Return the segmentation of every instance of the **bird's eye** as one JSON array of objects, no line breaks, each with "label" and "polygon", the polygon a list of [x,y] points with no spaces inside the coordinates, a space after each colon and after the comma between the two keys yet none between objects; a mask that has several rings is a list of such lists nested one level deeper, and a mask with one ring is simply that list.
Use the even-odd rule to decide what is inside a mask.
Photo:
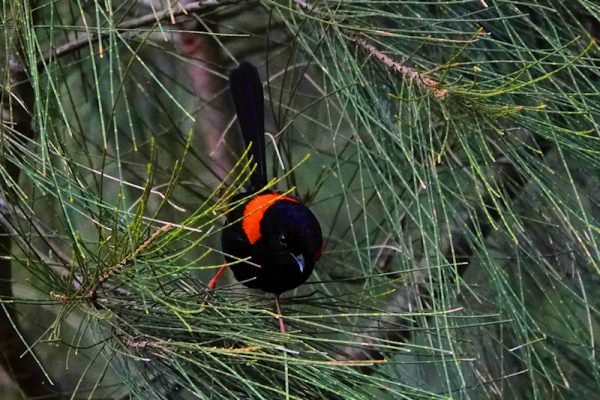
[{"label": "bird's eye", "polygon": [[285,247],[287,247],[287,239],[284,234],[280,234],[278,238],[279,244]]}]

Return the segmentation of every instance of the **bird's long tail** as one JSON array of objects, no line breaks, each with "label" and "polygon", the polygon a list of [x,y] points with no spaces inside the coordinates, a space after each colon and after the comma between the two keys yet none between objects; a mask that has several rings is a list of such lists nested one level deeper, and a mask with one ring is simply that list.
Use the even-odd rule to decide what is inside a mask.
[{"label": "bird's long tail", "polygon": [[246,147],[252,143],[251,150],[251,154],[257,165],[255,170],[250,179],[252,188],[256,190],[266,185],[267,181],[266,174],[266,163],[264,129],[264,110],[263,89],[257,69],[251,63],[244,62],[230,72],[229,77],[229,84],[238,119]]}]

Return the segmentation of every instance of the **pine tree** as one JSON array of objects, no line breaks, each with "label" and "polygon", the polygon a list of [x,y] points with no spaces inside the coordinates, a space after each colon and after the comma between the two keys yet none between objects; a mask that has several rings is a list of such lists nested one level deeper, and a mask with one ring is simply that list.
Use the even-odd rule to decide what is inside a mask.
[{"label": "pine tree", "polygon": [[[445,0],[429,1],[227,0],[219,1],[3,1],[0,185],[0,335],[3,368],[12,381],[13,398],[218,399],[243,398],[332,399],[413,398],[592,398],[600,389],[600,369],[596,352],[600,326],[600,29],[600,7],[591,0]],[[309,282],[283,297],[283,314],[289,333],[279,333],[271,296],[244,288],[231,278],[211,292],[206,283],[224,261],[218,238],[233,197],[246,183],[254,165],[242,147],[227,87],[227,71],[246,59],[259,67],[265,90],[270,187],[289,188],[319,216],[325,240],[324,252]]]}]

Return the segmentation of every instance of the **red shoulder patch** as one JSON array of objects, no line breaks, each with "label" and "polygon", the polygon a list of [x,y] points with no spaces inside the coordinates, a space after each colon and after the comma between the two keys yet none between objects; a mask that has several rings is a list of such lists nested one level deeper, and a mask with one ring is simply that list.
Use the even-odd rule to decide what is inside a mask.
[{"label": "red shoulder patch", "polygon": [[283,200],[298,202],[297,200],[291,197],[275,193],[268,193],[257,196],[248,202],[244,209],[243,213],[242,228],[251,244],[253,244],[259,240],[261,236],[260,223],[267,209],[278,201]]},{"label": "red shoulder patch", "polygon": [[321,256],[323,246],[321,245],[315,252],[313,256],[313,261],[315,261],[315,262],[319,260]]}]

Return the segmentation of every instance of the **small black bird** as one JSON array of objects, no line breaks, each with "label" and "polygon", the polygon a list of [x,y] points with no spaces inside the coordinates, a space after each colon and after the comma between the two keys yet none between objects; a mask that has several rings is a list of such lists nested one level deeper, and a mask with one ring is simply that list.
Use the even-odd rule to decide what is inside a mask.
[{"label": "small black bird", "polygon": [[[233,201],[248,197],[247,203],[233,210],[228,214],[226,227],[221,234],[222,249],[236,279],[248,287],[255,288],[275,294],[277,311],[280,316],[279,295],[283,292],[294,289],[306,281],[312,272],[316,261],[320,258],[322,247],[322,234],[320,226],[314,214],[296,198],[270,190],[260,191],[267,184],[264,130],[264,103],[262,86],[257,69],[251,63],[243,62],[229,73],[229,83],[238,119],[246,146],[251,145],[251,154],[257,165],[250,178],[246,193],[238,194]],[[218,280],[226,268],[226,263],[209,283],[211,289],[215,287]],[[249,257],[252,264],[234,262]],[[281,331],[285,332],[283,321],[279,318]]]}]

